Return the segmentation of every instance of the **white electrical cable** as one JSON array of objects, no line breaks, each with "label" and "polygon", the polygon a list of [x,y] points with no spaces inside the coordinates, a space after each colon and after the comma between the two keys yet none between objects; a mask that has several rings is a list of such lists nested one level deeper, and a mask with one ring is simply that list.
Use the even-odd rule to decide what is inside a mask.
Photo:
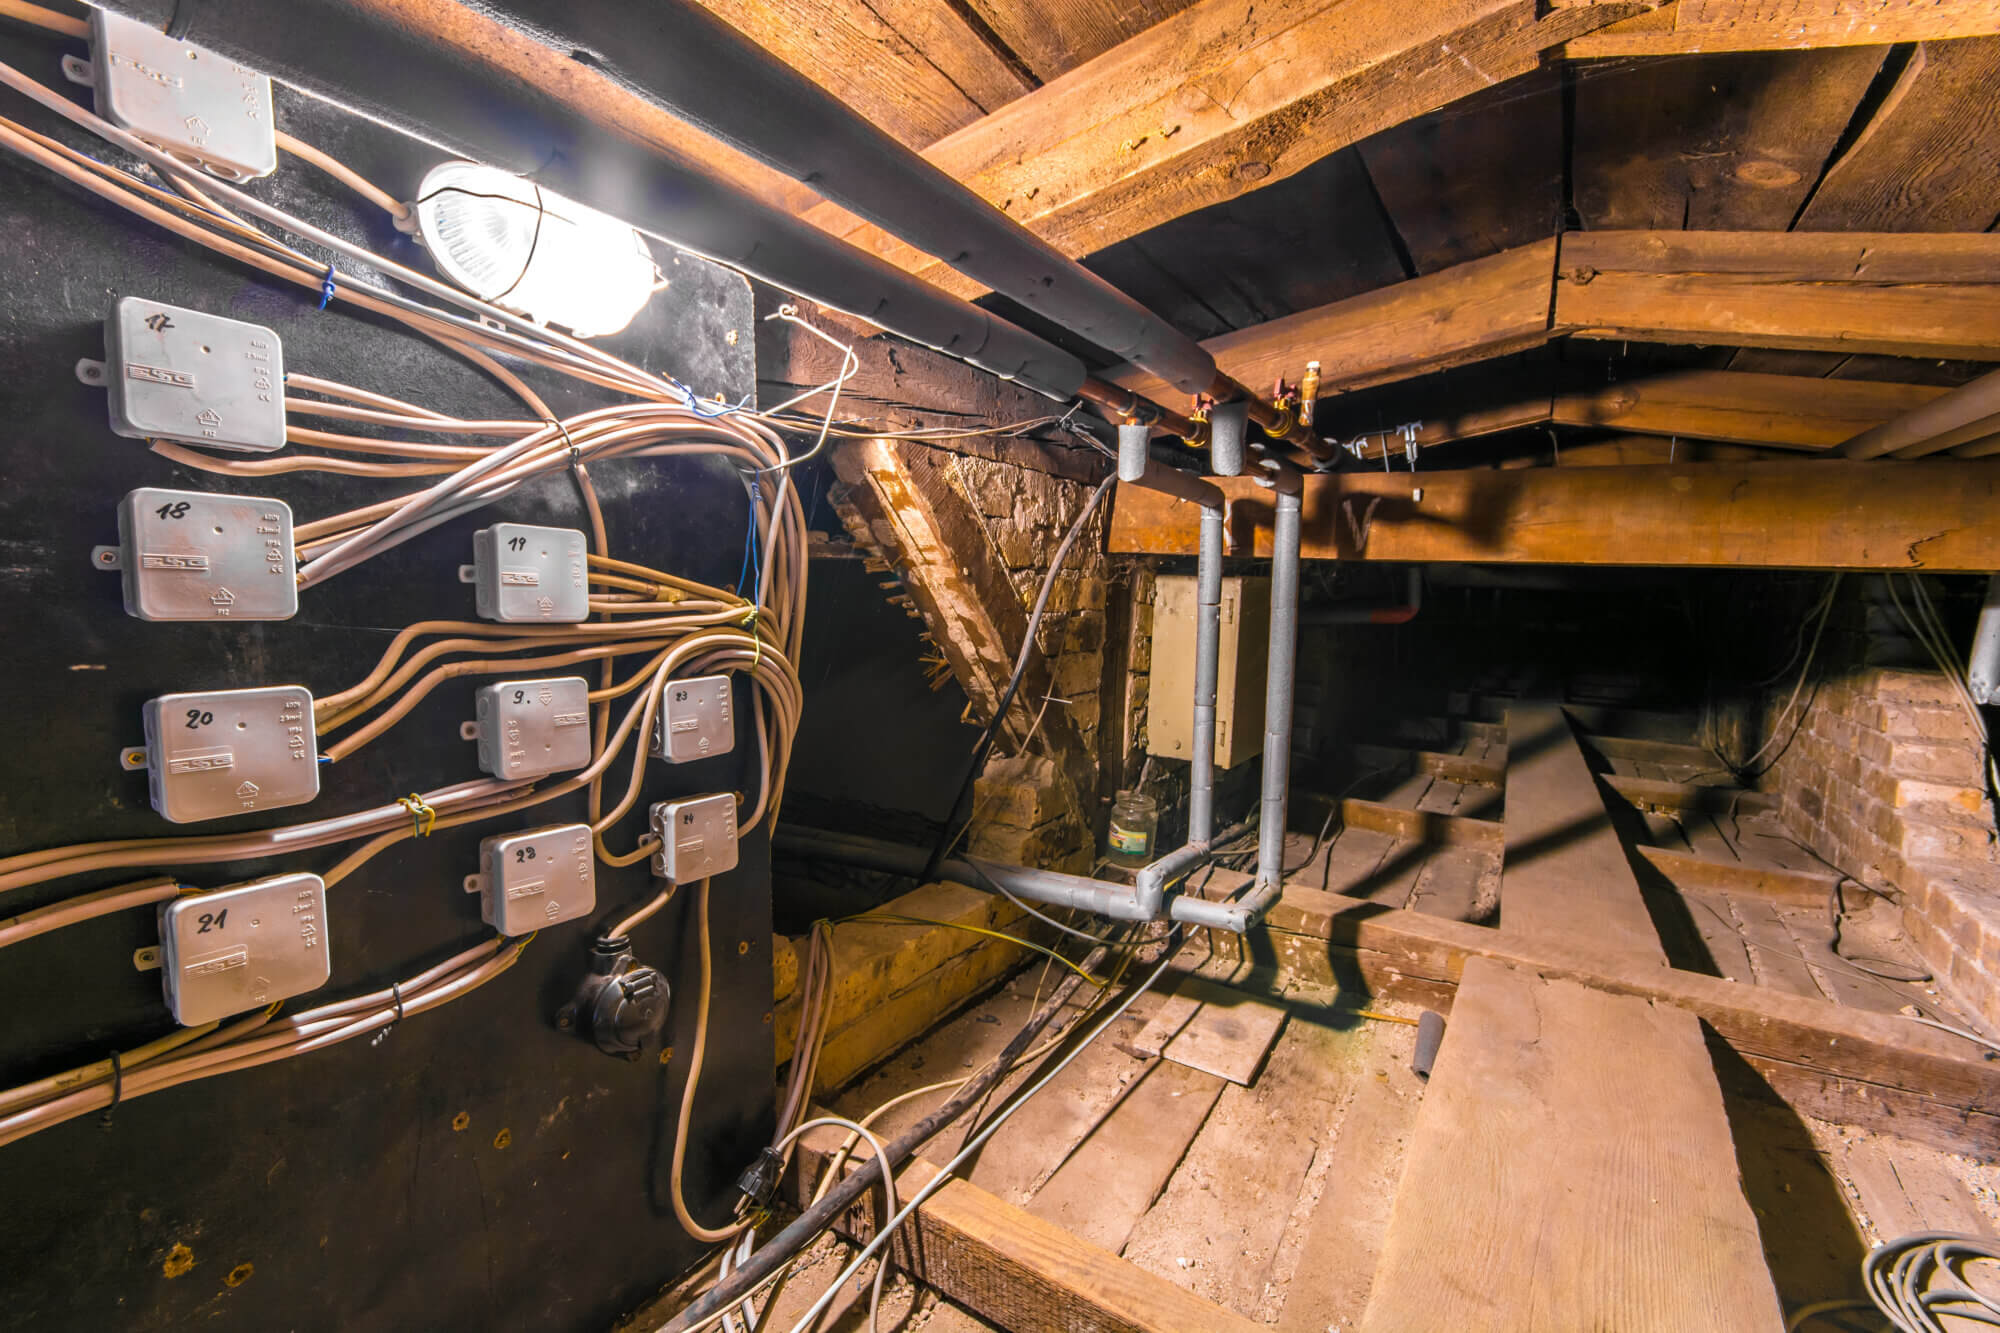
[{"label": "white electrical cable", "polygon": [[1023,1105],[1072,1063],[1093,1041],[1116,1022],[1136,1000],[1156,983],[1174,956],[1173,948],[1165,948],[1157,965],[1147,977],[1047,1071],[1013,1095],[907,1203],[885,1221],[876,1234],[850,1262],[792,1328],[791,1333],[805,1333],[852,1275],[887,1242],[918,1207],[953,1177],[954,1173]]}]

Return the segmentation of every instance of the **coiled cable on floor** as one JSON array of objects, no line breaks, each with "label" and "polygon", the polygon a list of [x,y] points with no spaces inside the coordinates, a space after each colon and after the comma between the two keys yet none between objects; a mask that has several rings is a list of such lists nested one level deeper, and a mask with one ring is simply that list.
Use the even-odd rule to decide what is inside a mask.
[{"label": "coiled cable on floor", "polygon": [[2000,1244],[1988,1238],[1941,1232],[1917,1232],[1873,1247],[1861,1262],[1861,1275],[1868,1299],[1817,1302],[1797,1310],[1786,1322],[1787,1333],[1798,1333],[1820,1317],[1844,1311],[1875,1309],[1896,1333],[1953,1333],[1968,1324],[2000,1327],[2000,1302],[1980,1291],[1966,1275],[1967,1266],[1978,1263],[2000,1265]]}]

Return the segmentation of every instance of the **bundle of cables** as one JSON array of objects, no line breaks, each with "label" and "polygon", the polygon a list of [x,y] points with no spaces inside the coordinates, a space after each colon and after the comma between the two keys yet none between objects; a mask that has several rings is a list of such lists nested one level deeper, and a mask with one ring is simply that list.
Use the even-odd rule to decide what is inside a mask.
[{"label": "bundle of cables", "polygon": [[1922,1231],[1875,1246],[1863,1259],[1860,1275],[1869,1298],[1826,1301],[1802,1307],[1787,1320],[1787,1333],[1800,1333],[1817,1323],[1831,1325],[1846,1312],[1869,1311],[1882,1315],[1892,1333],[1955,1333],[1978,1326],[2000,1327],[2000,1273],[1987,1272],[1984,1291],[1966,1272],[1974,1264],[2000,1266],[2000,1245],[1990,1238]]},{"label": "bundle of cables", "polygon": [[[790,471],[824,443],[835,419],[841,385],[859,364],[846,347],[837,378],[763,413],[703,406],[685,386],[467,294],[190,169],[3,63],[0,83],[125,155],[137,168],[102,161],[16,121],[0,118],[0,147],[139,218],[225,257],[425,336],[507,388],[526,410],[485,420],[456,417],[364,388],[295,372],[286,378],[287,450],[249,459],[156,440],[153,451],[176,463],[236,478],[300,471],[422,482],[422,488],[296,526],[298,583],[308,589],[432,528],[505,498],[532,478],[571,475],[581,493],[590,531],[588,622],[552,626],[429,621],[405,627],[362,681],[317,697],[314,719],[326,762],[339,764],[398,724],[434,689],[455,678],[600,663],[588,765],[541,783],[477,778],[348,813],[246,832],[97,841],[0,857],[0,893],[106,871],[131,870],[148,877],[58,901],[0,920],[0,948],[85,920],[201,891],[164,872],[352,845],[323,878],[332,887],[402,840],[463,824],[502,818],[584,790],[599,856],[611,865],[633,865],[656,849],[649,836],[629,851],[612,851],[603,839],[639,802],[650,734],[668,681],[677,676],[736,671],[748,675],[761,778],[738,822],[743,829],[775,818],[804,698],[796,668],[806,605],[805,518]],[[0,1143],[141,1093],[312,1051],[461,996],[511,965],[527,942],[491,939],[384,992],[331,1002],[280,1021],[273,1011],[175,1034],[66,1073],[0,1092]],[[735,469],[749,498],[744,587],[729,591],[612,555],[589,467],[611,459],[719,458]],[[619,401],[560,419],[509,362],[616,395]],[[281,148],[329,173],[394,215],[405,207],[326,154],[281,134]],[[793,407],[823,393],[827,408],[811,451],[795,457],[776,427],[797,428]],[[75,20],[17,5],[6,14],[77,36]],[[630,769],[606,798],[604,779],[630,745]],[[333,267],[303,251],[304,243],[339,256]],[[626,921],[658,910],[671,886]],[[390,434],[343,434],[342,422]],[[335,430],[297,424],[317,417]]]}]

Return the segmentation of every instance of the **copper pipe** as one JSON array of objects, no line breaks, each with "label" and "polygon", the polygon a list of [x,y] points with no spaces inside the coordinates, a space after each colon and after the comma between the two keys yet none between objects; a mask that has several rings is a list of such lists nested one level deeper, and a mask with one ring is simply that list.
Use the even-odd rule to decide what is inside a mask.
[{"label": "copper pipe", "polygon": [[1185,439],[1195,432],[1195,423],[1185,416],[1143,398],[1128,390],[1092,376],[1086,378],[1078,391],[1079,396],[1104,408],[1121,420],[1141,420],[1162,430]]}]

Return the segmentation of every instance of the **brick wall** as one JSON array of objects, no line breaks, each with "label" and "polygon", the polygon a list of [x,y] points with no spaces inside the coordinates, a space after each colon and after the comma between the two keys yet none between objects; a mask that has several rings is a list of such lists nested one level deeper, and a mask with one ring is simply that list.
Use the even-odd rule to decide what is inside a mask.
[{"label": "brick wall", "polygon": [[[2000,849],[1996,849],[1992,808],[1983,790],[1977,734],[1943,674],[1924,666],[1895,664],[1913,657],[1898,625],[1885,615],[1871,587],[1861,587],[1842,597],[1827,636],[1819,685],[1796,735],[1761,784],[1779,794],[1789,831],[1842,871],[1901,896],[1906,929],[1941,985],[1963,1006],[2000,1028]],[[1770,704],[1773,721],[1790,689],[1787,681]]]},{"label": "brick wall", "polygon": [[[1088,869],[1094,852],[1094,811],[1077,809],[1068,798],[1053,761],[1043,753],[1005,755],[997,748],[976,785],[968,851],[997,860],[1079,872]],[[1106,723],[1100,690],[1103,673],[1109,572],[1104,551],[1109,504],[1100,507],[1078,539],[1054,585],[1037,640],[1048,661],[1054,689],[1048,698],[1022,701],[1031,716],[1039,709],[1064,709],[1086,746],[1096,747],[1099,728]],[[1024,610],[1031,610],[1057,547],[1094,488],[1034,470],[980,458],[959,456],[951,460],[951,481],[981,514],[988,540],[1005,565]]]}]

